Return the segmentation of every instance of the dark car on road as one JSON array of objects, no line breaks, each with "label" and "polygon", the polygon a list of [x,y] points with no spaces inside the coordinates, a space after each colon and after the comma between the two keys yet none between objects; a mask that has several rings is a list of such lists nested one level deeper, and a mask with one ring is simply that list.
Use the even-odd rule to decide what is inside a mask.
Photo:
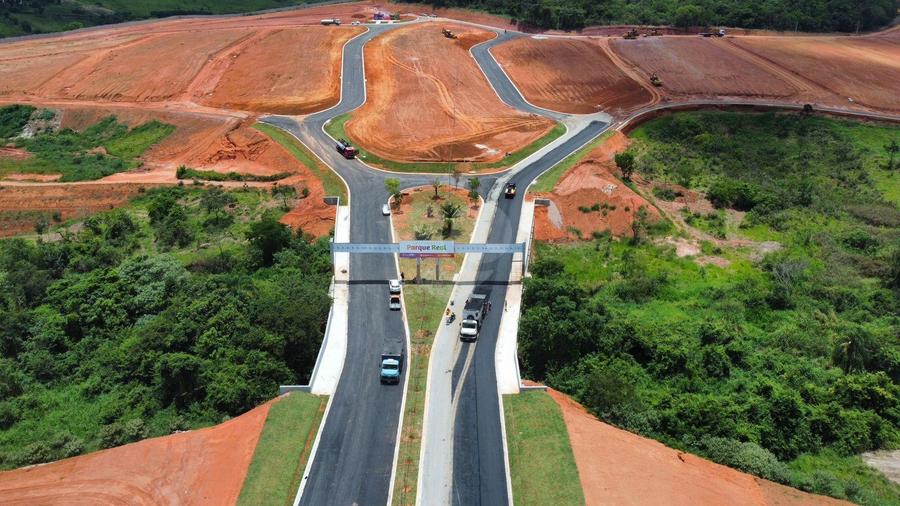
[{"label": "dark car on road", "polygon": [[504,192],[505,198],[510,199],[514,198],[516,194],[517,189],[516,184],[512,183],[508,183],[505,188]]}]

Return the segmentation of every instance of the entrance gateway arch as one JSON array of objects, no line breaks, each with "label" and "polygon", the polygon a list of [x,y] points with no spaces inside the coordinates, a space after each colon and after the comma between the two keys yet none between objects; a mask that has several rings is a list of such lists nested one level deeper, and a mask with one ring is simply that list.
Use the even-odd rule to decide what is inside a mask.
[{"label": "entrance gateway arch", "polygon": [[332,264],[335,265],[334,258],[335,253],[372,254],[398,254],[403,258],[415,258],[419,260],[423,258],[445,258],[452,257],[457,254],[475,253],[486,254],[512,254],[521,253],[523,257],[522,267],[524,273],[527,269],[528,257],[526,243],[456,243],[452,241],[438,241],[424,240],[422,241],[402,241],[398,243],[343,243],[331,242]]}]

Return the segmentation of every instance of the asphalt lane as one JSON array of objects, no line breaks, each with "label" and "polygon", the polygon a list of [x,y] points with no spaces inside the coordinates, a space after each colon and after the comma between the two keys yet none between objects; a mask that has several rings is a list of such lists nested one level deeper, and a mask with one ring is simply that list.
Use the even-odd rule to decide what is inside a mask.
[{"label": "asphalt lane", "polygon": [[[495,352],[501,314],[512,264],[510,255],[485,254],[482,259],[476,279],[476,286],[485,285],[491,288],[492,311],[487,316],[475,347],[472,364],[457,382],[458,397],[454,425],[453,487],[450,498],[454,505],[501,505],[511,503],[507,493],[505,468],[498,393],[496,383]],[[523,190],[540,174],[601,133],[608,127],[607,123],[593,122],[574,136],[515,175],[511,181]],[[510,243],[515,241],[522,209],[522,194],[513,199],[500,199],[488,237],[489,243]],[[466,358],[469,345],[463,345],[453,370],[456,370]]]}]

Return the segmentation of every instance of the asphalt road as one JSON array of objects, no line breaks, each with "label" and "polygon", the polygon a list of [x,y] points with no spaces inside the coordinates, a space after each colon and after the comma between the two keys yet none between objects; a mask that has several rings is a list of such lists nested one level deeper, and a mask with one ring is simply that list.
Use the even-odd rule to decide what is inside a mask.
[{"label": "asphalt road", "polygon": [[[393,256],[380,254],[355,254],[350,257],[350,291],[347,351],[342,372],[301,499],[302,505],[382,505],[387,503],[406,371],[399,385],[381,385],[379,380],[380,358],[383,336],[406,336],[407,329],[400,312],[388,311],[386,280],[399,277]],[[351,199],[350,238],[352,242],[375,243],[392,243],[389,218],[381,216],[381,208],[388,198],[383,181],[391,176],[401,179],[401,188],[431,184],[436,175],[399,175],[370,169],[357,160],[347,160],[337,153],[333,141],[321,130],[326,121],[357,108],[366,101],[362,54],[363,45],[372,38],[398,25],[375,25],[367,32],[350,41],[345,47],[342,74],[342,99],[338,105],[328,110],[306,117],[301,124],[289,117],[270,116],[261,120],[291,132],[341,175],[348,184]],[[494,182],[494,177],[482,177],[482,190],[486,192]]]},{"label": "asphalt road", "polygon": [[[478,341],[473,344],[464,344],[453,370],[463,370],[463,364],[469,353],[474,353],[471,363],[465,373],[460,373],[453,390],[458,399],[454,425],[453,487],[451,498],[453,505],[501,505],[510,503],[507,491],[498,395],[495,365],[495,350],[506,287],[512,266],[511,255],[486,254],[482,258],[475,284],[491,287],[492,310],[486,317]],[[586,128],[515,175],[511,180],[521,189],[526,188],[537,176],[604,131],[609,124],[593,121]],[[515,243],[522,207],[521,193],[514,199],[500,199],[488,238],[489,243]]]},{"label": "asphalt road", "polygon": [[[350,258],[350,291],[348,347],[342,373],[300,502],[305,505],[379,505],[387,503],[404,385],[381,385],[378,379],[382,337],[388,335],[406,336],[406,326],[397,312],[388,311],[386,279],[399,277],[392,256],[355,254]],[[495,311],[487,317],[479,343],[465,346],[475,357],[471,368],[458,378],[461,386],[454,445],[454,504],[508,504],[494,357],[499,315]],[[342,100],[336,107],[307,117],[300,123],[290,117],[270,116],[261,120],[291,132],[341,175],[349,186],[351,202],[351,242],[391,243],[390,223],[379,211],[388,198],[383,182],[392,176],[401,180],[401,188],[431,184],[435,174],[396,174],[370,169],[357,160],[346,160],[336,152],[333,141],[321,129],[328,120],[357,108],[366,101],[362,48],[367,41],[398,25],[380,25],[351,40],[345,47],[342,74]],[[503,100],[514,107],[557,119],[562,116],[527,105],[487,51],[491,46],[511,38],[511,34],[472,49],[473,55]],[[577,135],[539,159],[512,179],[525,189],[536,176],[603,131],[607,124],[593,123]],[[484,255],[477,280],[495,284],[491,299],[502,305],[511,264],[510,255]],[[491,227],[489,242],[514,242],[522,203],[520,198],[501,201]],[[497,178],[485,175],[482,179],[481,193],[487,195]]]}]

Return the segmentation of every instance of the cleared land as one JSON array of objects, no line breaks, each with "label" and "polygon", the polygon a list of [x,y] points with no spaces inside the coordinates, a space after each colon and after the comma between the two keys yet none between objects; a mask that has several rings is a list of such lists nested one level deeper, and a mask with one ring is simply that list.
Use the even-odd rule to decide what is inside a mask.
[{"label": "cleared land", "polygon": [[900,99],[897,86],[900,81],[900,37],[896,36],[899,32],[895,30],[884,34],[862,37],[744,37],[729,39],[731,43],[781,67],[837,95],[837,102],[845,105],[850,104],[849,99],[858,104],[879,110],[900,111]]},{"label": "cleared land", "polygon": [[650,92],[627,75],[614,63],[601,44],[594,39],[554,38],[518,38],[491,49],[492,53],[520,90],[532,104],[552,110],[576,114],[585,114],[600,111],[613,112],[630,109],[649,103],[654,98]]},{"label": "cleared land", "polygon": [[613,50],[648,76],[654,73],[662,80],[665,93],[709,97],[718,96],[784,98],[795,96],[800,90],[754,61],[748,56],[736,51],[724,40],[695,37],[666,37],[649,37],[636,40],[613,39],[609,42]]},{"label": "cleared land", "polygon": [[[468,52],[469,47],[492,38],[492,33],[468,26],[449,23],[425,23],[396,29],[374,39],[365,48],[368,101],[346,124],[347,133],[377,156],[400,161],[435,161],[440,160],[495,161],[529,144],[550,131],[554,124],[543,118],[518,112],[501,102]],[[448,28],[458,35],[458,40],[442,36],[441,28]]]},{"label": "cleared land", "polygon": [[149,505],[164,504],[234,504],[238,497],[270,407],[270,402],[218,426],[156,438],[38,466],[0,473],[0,504],[57,504],[64,503]]},{"label": "cleared land", "polygon": [[302,27],[268,32],[241,49],[226,52],[209,70],[208,82],[200,84],[192,92],[199,102],[208,106],[284,114],[304,114],[330,107],[338,102],[340,95],[341,52],[345,42],[364,30],[360,27]]}]

